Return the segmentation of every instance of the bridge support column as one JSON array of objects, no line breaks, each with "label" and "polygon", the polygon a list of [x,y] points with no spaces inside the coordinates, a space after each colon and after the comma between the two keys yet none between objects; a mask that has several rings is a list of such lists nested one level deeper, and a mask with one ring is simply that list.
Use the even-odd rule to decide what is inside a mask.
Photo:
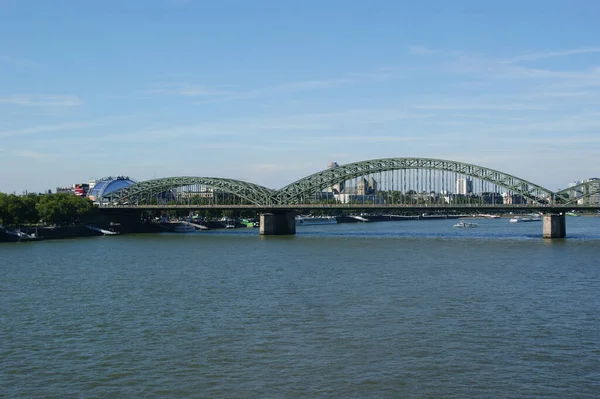
[{"label": "bridge support column", "polygon": [[564,212],[559,214],[548,214],[543,216],[543,238],[566,238],[566,222]]},{"label": "bridge support column", "polygon": [[280,212],[275,213],[260,213],[260,235],[295,235],[296,231],[295,216],[294,212]]}]

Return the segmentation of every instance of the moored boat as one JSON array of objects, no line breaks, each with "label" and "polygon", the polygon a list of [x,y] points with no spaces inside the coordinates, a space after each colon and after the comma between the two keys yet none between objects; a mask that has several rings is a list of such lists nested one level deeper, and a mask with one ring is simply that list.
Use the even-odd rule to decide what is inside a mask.
[{"label": "moored boat", "polygon": [[178,224],[174,226],[173,231],[179,233],[185,233],[194,232],[197,230],[193,226],[185,224]]},{"label": "moored boat", "polygon": [[116,231],[99,228],[92,225],[87,225],[87,228],[91,230],[96,231],[104,235],[119,235],[120,233]]},{"label": "moored boat", "polygon": [[462,221],[455,224],[454,227],[459,228],[473,228],[478,227],[478,224],[476,223],[470,222],[466,222]]},{"label": "moored boat", "polygon": [[539,217],[521,217],[517,216],[510,219],[509,222],[514,223],[529,222],[533,222],[539,221],[543,220]]},{"label": "moored boat", "polygon": [[476,216],[480,217],[494,219],[498,219],[502,217],[500,215],[492,214],[479,214]]},{"label": "moored boat", "polygon": [[310,215],[312,216],[296,216],[296,225],[315,225],[334,224],[338,223],[336,217],[332,216],[324,216],[320,217]]}]

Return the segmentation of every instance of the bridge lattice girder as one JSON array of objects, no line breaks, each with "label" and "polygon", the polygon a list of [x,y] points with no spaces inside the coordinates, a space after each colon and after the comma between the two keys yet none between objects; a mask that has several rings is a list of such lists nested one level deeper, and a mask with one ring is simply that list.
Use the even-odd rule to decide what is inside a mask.
[{"label": "bridge lattice girder", "polygon": [[[564,204],[567,205],[575,203],[580,199],[590,198],[591,196],[600,194],[600,180],[590,180],[562,190],[556,192],[557,198],[561,198]],[[572,193],[577,193],[579,196],[573,196]]]},{"label": "bridge lattice girder", "polygon": [[253,204],[260,205],[267,203],[269,198],[273,195],[274,191],[270,189],[256,184],[233,179],[205,177],[172,177],[170,178],[162,178],[139,182],[113,192],[107,195],[105,198],[113,204],[135,203],[141,199],[155,196],[159,196],[168,191],[178,187],[198,185],[208,186],[237,196],[246,200]]},{"label": "bridge lattice girder", "polygon": [[554,193],[548,189],[525,180],[502,172],[480,166],[465,163],[439,159],[417,158],[387,158],[358,162],[324,170],[303,178],[286,186],[275,192],[271,198],[271,203],[282,204],[290,204],[299,203],[303,197],[345,181],[366,175],[395,170],[408,169],[425,169],[452,172],[479,179],[503,187],[532,201],[537,202],[541,199],[540,195],[553,198]]}]

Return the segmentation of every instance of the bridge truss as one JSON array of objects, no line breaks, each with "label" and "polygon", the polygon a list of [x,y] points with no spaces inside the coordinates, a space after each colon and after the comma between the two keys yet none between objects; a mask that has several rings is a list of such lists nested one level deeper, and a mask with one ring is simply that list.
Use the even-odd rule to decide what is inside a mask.
[{"label": "bridge truss", "polygon": [[[551,202],[554,194],[543,187],[509,174],[476,165],[446,160],[422,158],[389,158],[358,162],[327,169],[299,180],[275,192],[272,198],[273,203],[305,203],[313,200],[324,192],[331,192],[334,199],[341,199],[346,202],[366,201],[392,203],[404,202],[408,204],[459,201],[473,201],[501,203],[508,200],[502,197],[502,193],[509,196],[508,201],[537,204]],[[460,189],[462,184],[462,194],[457,193]]]},{"label": "bridge truss", "polygon": [[303,178],[278,190],[273,190],[256,184],[232,179],[204,177],[178,177],[157,179],[139,182],[110,194],[104,198],[105,204],[120,206],[129,205],[192,205],[221,207],[234,206],[255,206],[261,209],[295,205],[300,206],[320,204],[354,205],[369,204],[383,208],[396,205],[416,206],[467,205],[527,205],[531,206],[576,204],[576,199],[586,198],[592,200],[600,195],[600,181],[586,183],[555,193],[539,185],[512,175],[477,165],[447,160],[424,158],[387,158],[352,163],[327,169]]},{"label": "bridge truss", "polygon": [[600,180],[589,180],[587,181],[557,192],[556,196],[561,199],[564,204],[569,205],[571,204],[576,205],[583,205],[585,206],[596,205],[600,203]]},{"label": "bridge truss", "polygon": [[268,202],[273,193],[271,189],[255,184],[233,179],[205,177],[170,177],[139,182],[109,194],[103,199],[106,203],[116,205],[147,205],[151,204],[164,205],[168,204],[183,205],[262,205]]}]

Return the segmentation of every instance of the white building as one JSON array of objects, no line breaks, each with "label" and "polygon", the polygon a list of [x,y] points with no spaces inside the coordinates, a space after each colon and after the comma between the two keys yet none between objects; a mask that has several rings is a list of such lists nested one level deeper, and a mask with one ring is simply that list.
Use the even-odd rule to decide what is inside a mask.
[{"label": "white building", "polygon": [[375,195],[365,195],[357,194],[344,193],[340,194],[334,194],[334,198],[340,203],[345,204],[382,204],[386,202],[381,198]]},{"label": "white building", "polygon": [[473,191],[473,182],[471,178],[467,177],[463,178],[457,178],[456,183],[456,194],[463,195],[471,194]]}]

